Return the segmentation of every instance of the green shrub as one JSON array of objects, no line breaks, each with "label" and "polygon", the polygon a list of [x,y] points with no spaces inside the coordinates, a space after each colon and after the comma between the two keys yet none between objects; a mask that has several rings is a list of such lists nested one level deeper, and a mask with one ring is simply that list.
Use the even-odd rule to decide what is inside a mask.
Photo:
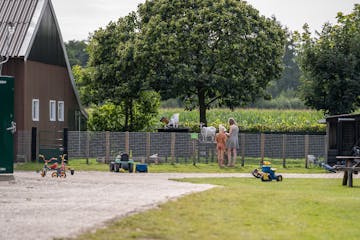
[{"label": "green shrub", "polygon": [[140,98],[136,100],[133,100],[132,111],[132,118],[128,119],[129,126],[126,126],[125,111],[127,110],[124,105],[116,105],[110,102],[109,102],[97,107],[95,107],[90,111],[88,123],[88,129],[91,131],[126,131],[129,129],[132,131],[152,131],[155,125],[157,120],[157,116],[159,115],[158,110],[160,103],[160,98],[159,94],[153,91],[145,91],[140,94]]}]

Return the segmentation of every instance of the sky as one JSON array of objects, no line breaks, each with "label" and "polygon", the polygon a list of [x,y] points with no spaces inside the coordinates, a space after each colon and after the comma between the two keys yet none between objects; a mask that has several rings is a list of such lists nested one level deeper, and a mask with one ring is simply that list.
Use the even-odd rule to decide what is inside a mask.
[{"label": "sky", "polygon": [[[111,21],[115,21],[120,17],[125,16],[132,11],[136,11],[138,4],[145,2],[145,0],[52,0],[56,15],[61,31],[64,42],[71,40],[88,40],[89,34],[102,27],[105,27]],[[327,22],[336,23],[336,16],[338,12],[342,12],[348,14],[353,10],[355,2],[360,4],[360,0],[268,0],[247,0],[248,3],[259,10],[260,14],[268,17],[275,16],[278,21],[280,21],[283,26],[287,26],[292,31],[301,31],[303,24],[308,23],[312,32],[321,31],[323,24]]]}]

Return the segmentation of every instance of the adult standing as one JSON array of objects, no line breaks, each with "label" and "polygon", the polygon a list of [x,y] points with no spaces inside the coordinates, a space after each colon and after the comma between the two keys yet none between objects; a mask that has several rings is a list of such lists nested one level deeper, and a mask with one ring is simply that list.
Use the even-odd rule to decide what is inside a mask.
[{"label": "adult standing", "polygon": [[[230,126],[229,129],[229,133],[227,133],[228,137],[227,143],[226,148],[227,146],[228,163],[227,167],[234,167],[236,162],[237,154],[237,150],[239,147],[239,143],[238,139],[239,129],[234,119],[233,118],[229,118],[228,122]],[[231,155],[232,153],[232,157]]]}]

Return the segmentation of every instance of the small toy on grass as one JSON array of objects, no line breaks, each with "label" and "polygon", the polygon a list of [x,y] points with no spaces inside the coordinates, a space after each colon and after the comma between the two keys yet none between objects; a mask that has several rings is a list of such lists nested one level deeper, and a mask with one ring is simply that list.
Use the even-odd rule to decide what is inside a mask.
[{"label": "small toy on grass", "polygon": [[274,180],[278,181],[282,181],[283,178],[282,175],[275,175],[276,170],[275,168],[271,168],[271,163],[268,161],[264,161],[262,167],[261,172],[259,169],[255,169],[252,171],[252,175],[257,178],[261,178],[262,181],[270,181]]}]

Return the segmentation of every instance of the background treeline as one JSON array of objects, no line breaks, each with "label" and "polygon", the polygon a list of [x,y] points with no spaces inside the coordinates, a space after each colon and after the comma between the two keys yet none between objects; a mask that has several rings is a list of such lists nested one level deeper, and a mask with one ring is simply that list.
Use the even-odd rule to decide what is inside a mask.
[{"label": "background treeline", "polygon": [[[309,109],[300,98],[299,95],[300,77],[301,73],[295,58],[295,44],[289,35],[288,37],[285,54],[283,60],[284,69],[281,76],[278,80],[270,82],[267,88],[268,93],[271,95],[271,99],[267,100],[260,97],[256,102],[247,105],[246,107],[266,109]],[[87,41],[83,40],[82,41],[72,40],[65,43],[70,63],[72,67],[77,65],[83,68],[85,68],[89,58],[89,54],[87,52]],[[183,108],[184,104],[180,98],[171,98],[166,100],[161,101],[161,108]]]},{"label": "background treeline", "polygon": [[[66,44],[68,54],[82,102],[90,111],[89,130],[130,131],[150,131],[159,126],[158,119],[161,115],[171,116],[171,112],[164,113],[162,108],[182,108],[190,112],[181,112],[183,125],[195,130],[200,122],[210,125],[224,124],[229,114],[236,114],[238,108],[247,109],[253,108],[264,109],[302,109],[305,114],[309,108],[317,110],[301,117],[302,121],[294,121],[295,112],[291,112],[280,117],[282,112],[276,112],[274,118],[271,111],[262,111],[267,118],[249,109],[237,116],[245,131],[306,132],[310,131],[319,132],[324,131],[324,125],[318,125],[317,121],[328,115],[353,113],[360,105],[360,4],[355,4],[353,12],[347,15],[338,12],[336,25],[325,23],[321,32],[312,35],[306,23],[302,33],[291,33],[274,18],[262,17],[257,10],[245,2],[231,1],[227,2],[206,0],[190,2],[165,0],[148,2],[139,5],[137,11],[108,24],[105,28],[100,28],[90,35],[88,41],[71,41]],[[241,119],[249,113],[250,117]],[[213,118],[212,109],[217,117]],[[193,115],[199,118],[192,120]]]}]

